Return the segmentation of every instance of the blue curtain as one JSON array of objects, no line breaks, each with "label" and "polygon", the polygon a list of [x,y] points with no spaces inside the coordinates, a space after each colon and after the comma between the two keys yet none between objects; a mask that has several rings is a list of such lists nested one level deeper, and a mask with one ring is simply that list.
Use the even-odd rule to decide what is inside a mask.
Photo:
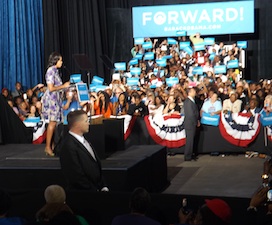
[{"label": "blue curtain", "polygon": [[14,90],[16,81],[21,82],[25,90],[26,89],[34,86],[42,81],[43,71],[43,48],[44,44],[43,27],[42,0],[1,0],[0,13],[0,88],[6,87],[10,90]]}]

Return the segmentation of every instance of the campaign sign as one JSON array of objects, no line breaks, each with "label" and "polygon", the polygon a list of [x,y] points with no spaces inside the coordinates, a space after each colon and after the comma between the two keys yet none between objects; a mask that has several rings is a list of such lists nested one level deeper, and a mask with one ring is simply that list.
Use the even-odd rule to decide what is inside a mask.
[{"label": "campaign sign", "polygon": [[87,89],[87,84],[85,83],[77,83],[76,86],[77,91],[78,95],[79,102],[85,101],[89,101],[90,100],[89,96],[88,87]]},{"label": "campaign sign", "polygon": [[149,88],[154,89],[156,88],[156,84],[153,84],[149,86]]},{"label": "campaign sign", "polygon": [[127,78],[127,85],[130,86],[138,86],[139,80],[139,78],[131,77],[133,78]]},{"label": "campaign sign", "polygon": [[165,67],[166,65],[166,59],[157,59],[156,61],[157,65],[161,67]]},{"label": "campaign sign", "polygon": [[197,51],[201,51],[206,49],[204,41],[203,43],[197,44],[194,45],[194,49],[197,53]]},{"label": "campaign sign", "polygon": [[203,73],[203,68],[199,66],[198,67],[194,67],[192,72],[193,74],[202,75]]},{"label": "campaign sign", "polygon": [[246,49],[247,47],[247,41],[237,41],[237,45],[239,48]]},{"label": "campaign sign", "polygon": [[115,70],[121,71],[125,71],[126,69],[126,63],[124,62],[116,62],[118,63],[114,63]]},{"label": "campaign sign", "polygon": [[238,68],[239,66],[238,60],[230,60],[229,62],[228,60],[227,67],[228,69],[233,68]]},{"label": "campaign sign", "polygon": [[107,88],[109,87],[105,85],[97,85],[95,90],[96,92],[103,91]]},{"label": "campaign sign", "polygon": [[262,110],[260,114],[260,121],[263,126],[268,126],[272,125],[272,112],[268,113],[263,110]]},{"label": "campaign sign", "polygon": [[131,75],[140,75],[141,73],[141,68],[137,67],[134,67],[130,68],[130,71]]},{"label": "campaign sign", "polygon": [[143,49],[152,49],[152,42],[144,42],[142,45]]},{"label": "campaign sign", "polygon": [[143,55],[144,54],[137,53],[134,58],[140,60],[142,59]]},{"label": "campaign sign", "polygon": [[162,70],[160,72],[160,77],[163,77],[165,74],[165,72],[166,71]]},{"label": "campaign sign", "polygon": [[183,51],[184,51],[190,55],[192,55],[194,51],[193,50],[191,46],[188,46],[184,48]]},{"label": "campaign sign", "polygon": [[176,32],[176,36],[181,36],[179,37],[186,36],[187,36],[187,32],[184,30],[179,30],[177,31]]},{"label": "campaign sign", "polygon": [[166,55],[162,57],[163,59],[168,60],[166,59],[170,59],[174,56],[170,55]]},{"label": "campaign sign", "polygon": [[210,113],[203,112],[202,114],[201,121],[200,120],[201,124],[202,124],[214,126],[218,126],[219,124],[220,116],[218,115],[210,115]]},{"label": "campaign sign", "polygon": [[180,41],[179,46],[181,50],[185,48],[190,46],[190,42],[188,41],[186,42],[181,42]]},{"label": "campaign sign", "polygon": [[134,44],[136,45],[140,45],[144,43],[144,38],[134,38]]},{"label": "campaign sign", "polygon": [[204,38],[204,42],[206,46],[209,45],[214,45],[215,41],[215,38],[208,37],[210,38]]},{"label": "campaign sign", "polygon": [[104,81],[104,79],[98,76],[93,76],[92,82],[90,83],[97,85],[102,85]]},{"label": "campaign sign", "polygon": [[129,63],[130,65],[134,65],[138,64],[138,59],[134,58],[130,60]]},{"label": "campaign sign", "polygon": [[142,37],[172,37],[177,36],[177,31],[187,31],[187,35],[190,35],[199,32],[203,35],[236,34],[235,33],[254,33],[254,0],[250,0],[246,1],[232,1],[220,2],[202,3],[188,4],[168,5],[154,6],[134,7],[132,8],[133,30],[133,38]]},{"label": "campaign sign", "polygon": [[81,82],[81,74],[74,74],[70,75],[70,83],[76,83]]},{"label": "campaign sign", "polygon": [[166,78],[166,83],[168,87],[170,87],[174,86],[174,85],[179,83],[179,79],[176,77],[168,77],[170,78]]},{"label": "campaign sign", "polygon": [[145,52],[144,59],[145,60],[153,60],[154,58],[154,52],[147,52],[146,54]]},{"label": "campaign sign", "polygon": [[215,53],[211,53],[209,56],[209,58],[211,61],[215,59],[214,58],[216,54]]},{"label": "campaign sign", "polygon": [[173,38],[167,38],[167,41],[169,45],[173,45],[177,44],[177,41]]},{"label": "campaign sign", "polygon": [[224,65],[220,65],[218,66],[214,66],[214,74],[225,74],[226,72],[226,66]]}]

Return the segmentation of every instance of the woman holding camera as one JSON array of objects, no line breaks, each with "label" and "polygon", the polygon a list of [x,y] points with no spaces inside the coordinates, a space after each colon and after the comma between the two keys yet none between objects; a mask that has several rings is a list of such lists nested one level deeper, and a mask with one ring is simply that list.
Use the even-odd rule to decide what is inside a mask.
[{"label": "woman holding camera", "polygon": [[54,52],[49,56],[49,60],[46,75],[45,73],[45,78],[47,86],[47,89],[42,98],[42,116],[48,123],[46,138],[46,142],[45,153],[50,156],[54,156],[53,149],[53,143],[52,139],[53,135],[57,122],[62,121],[62,95],[63,89],[70,87],[70,81],[63,84],[61,79],[59,75],[59,69],[63,65],[62,57],[58,52]]}]

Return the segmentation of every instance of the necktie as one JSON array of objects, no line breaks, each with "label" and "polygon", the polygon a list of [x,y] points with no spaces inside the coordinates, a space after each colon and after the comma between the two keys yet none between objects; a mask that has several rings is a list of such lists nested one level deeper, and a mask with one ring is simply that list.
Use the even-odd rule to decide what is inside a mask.
[{"label": "necktie", "polygon": [[95,161],[96,159],[94,152],[92,148],[86,139],[84,139],[83,143],[86,148],[91,155],[94,159]]}]

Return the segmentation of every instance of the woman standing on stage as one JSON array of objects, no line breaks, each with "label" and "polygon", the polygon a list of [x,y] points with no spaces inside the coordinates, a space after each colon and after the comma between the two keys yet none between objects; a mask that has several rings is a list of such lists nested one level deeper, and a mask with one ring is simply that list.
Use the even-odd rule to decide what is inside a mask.
[{"label": "woman standing on stage", "polygon": [[70,87],[70,81],[63,84],[61,78],[60,78],[58,69],[62,67],[63,62],[62,57],[59,53],[53,51],[49,57],[47,71],[45,75],[45,80],[47,85],[47,89],[42,98],[42,113],[43,119],[48,122],[47,132],[46,137],[46,142],[45,153],[50,156],[54,156],[52,144],[53,144],[52,138],[57,122],[62,122],[62,101],[63,89]]}]

